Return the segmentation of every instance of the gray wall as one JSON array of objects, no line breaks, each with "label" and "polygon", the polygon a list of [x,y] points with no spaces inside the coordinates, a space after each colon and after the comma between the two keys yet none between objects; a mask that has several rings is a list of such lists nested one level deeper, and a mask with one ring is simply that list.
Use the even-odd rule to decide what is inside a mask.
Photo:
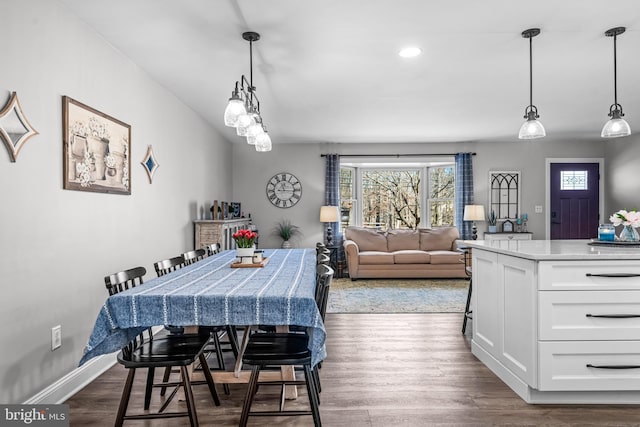
[{"label": "gray wall", "polygon": [[[475,202],[487,206],[489,170],[519,170],[522,174],[522,197],[521,210],[529,214],[528,230],[533,232],[536,239],[545,239],[544,213],[534,214],[534,205],[545,205],[545,158],[595,158],[604,157],[608,147],[614,141],[566,141],[561,144],[547,141],[519,141],[514,137],[514,141],[506,143],[477,142],[438,144],[295,144],[279,145],[275,140],[273,151],[257,156],[253,147],[241,143],[233,145],[234,198],[242,202],[245,213],[251,212],[254,222],[260,230],[260,247],[279,247],[282,241],[269,234],[278,219],[289,218],[303,230],[304,235],[296,242],[297,246],[311,246],[322,239],[323,227],[319,220],[319,211],[324,202],[324,159],[319,156],[326,153],[355,154],[433,154],[464,152],[474,152],[474,184]],[[283,171],[292,173],[301,180],[303,188],[302,200],[292,208],[280,209],[272,206],[266,197],[266,182],[274,174]],[[479,236],[486,230],[486,223],[478,223]]]},{"label": "gray wall", "polygon": [[[606,155],[607,166],[606,173],[607,184],[608,183],[605,202],[607,217],[613,213],[621,209],[631,210],[636,209],[640,210],[640,134],[633,134],[629,137],[614,140],[607,144]],[[629,123],[634,131],[633,122]]]},{"label": "gray wall", "polygon": [[[0,403],[21,403],[77,367],[98,312],[107,295],[103,279],[106,274],[139,265],[147,267],[147,277],[155,277],[152,262],[190,250],[193,244],[192,221],[215,199],[229,199],[231,195],[231,145],[192,111],[72,15],[56,0],[4,0],[2,4],[0,88],[0,105],[4,106],[12,90],[17,92],[27,119],[41,133],[27,141],[15,163],[11,163],[4,146],[0,143],[0,267],[3,296],[0,300]],[[132,125],[132,194],[128,196],[62,190],[62,95],[71,97]],[[149,144],[153,145],[159,168],[151,185],[140,163]],[[51,326],[62,325],[62,347],[51,352]]]}]

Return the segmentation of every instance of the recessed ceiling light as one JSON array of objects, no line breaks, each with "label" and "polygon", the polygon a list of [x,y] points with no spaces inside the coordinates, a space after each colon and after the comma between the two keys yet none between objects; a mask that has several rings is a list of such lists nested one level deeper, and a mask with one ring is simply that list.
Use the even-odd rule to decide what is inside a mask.
[{"label": "recessed ceiling light", "polygon": [[421,49],[417,47],[407,47],[399,51],[399,56],[406,58],[412,58],[418,56],[422,53]]}]

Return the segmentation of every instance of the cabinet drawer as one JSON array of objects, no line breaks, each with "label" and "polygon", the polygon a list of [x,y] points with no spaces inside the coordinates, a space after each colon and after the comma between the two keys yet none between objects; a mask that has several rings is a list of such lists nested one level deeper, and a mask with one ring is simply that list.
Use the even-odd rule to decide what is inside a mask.
[{"label": "cabinet drawer", "polygon": [[540,314],[539,319],[539,340],[640,340],[640,291],[543,291],[538,293]]},{"label": "cabinet drawer", "polygon": [[640,341],[576,341],[574,342],[540,342],[539,347],[539,379],[538,386],[540,391],[553,391],[640,390]]},{"label": "cabinet drawer", "polygon": [[640,290],[640,261],[613,261],[540,261],[539,266],[539,290],[545,290]]},{"label": "cabinet drawer", "polygon": [[511,234],[507,233],[504,234],[484,234],[484,239],[489,241],[498,240],[531,240],[531,233],[513,233]]}]

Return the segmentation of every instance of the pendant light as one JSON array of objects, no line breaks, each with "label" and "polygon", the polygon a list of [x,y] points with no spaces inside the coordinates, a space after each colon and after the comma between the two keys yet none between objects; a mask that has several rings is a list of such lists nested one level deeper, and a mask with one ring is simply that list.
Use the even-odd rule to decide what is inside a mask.
[{"label": "pendant light", "polygon": [[537,109],[533,104],[532,99],[532,38],[540,34],[540,29],[536,28],[531,28],[522,32],[522,38],[529,38],[529,59],[530,65],[529,69],[530,73],[530,104],[526,107],[524,116],[527,120],[521,126],[518,137],[520,139],[535,139],[544,137],[546,134],[545,129],[541,122],[537,120],[539,117]]},{"label": "pendant light", "polygon": [[617,102],[617,36],[624,33],[626,29],[625,27],[616,27],[606,31],[605,34],[608,37],[613,37],[614,45],[614,104],[611,105],[609,114],[610,120],[605,123],[601,133],[601,137],[606,138],[613,138],[627,136],[631,134],[630,126],[622,117],[624,116],[621,105]]},{"label": "pendant light", "polygon": [[253,52],[252,48],[253,42],[257,41],[261,38],[258,33],[249,31],[242,34],[243,39],[249,42],[250,52],[250,75],[249,80],[242,74],[240,81],[236,81],[235,86],[224,113],[224,122],[226,126],[235,127],[238,136],[243,136],[247,138],[247,142],[251,145],[255,145],[257,151],[271,151],[271,141],[269,135],[261,136],[266,133],[260,111],[260,103],[256,95],[256,89],[253,85]]}]

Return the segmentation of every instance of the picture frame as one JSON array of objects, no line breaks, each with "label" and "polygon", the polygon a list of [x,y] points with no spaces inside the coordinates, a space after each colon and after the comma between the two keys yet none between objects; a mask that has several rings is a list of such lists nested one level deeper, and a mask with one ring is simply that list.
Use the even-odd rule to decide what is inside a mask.
[{"label": "picture frame", "polygon": [[233,218],[240,218],[241,216],[241,203],[239,202],[232,202],[231,205],[233,212]]},{"label": "picture frame", "polygon": [[115,118],[86,105],[67,96],[63,96],[63,188],[69,190],[131,195],[131,126]]}]

